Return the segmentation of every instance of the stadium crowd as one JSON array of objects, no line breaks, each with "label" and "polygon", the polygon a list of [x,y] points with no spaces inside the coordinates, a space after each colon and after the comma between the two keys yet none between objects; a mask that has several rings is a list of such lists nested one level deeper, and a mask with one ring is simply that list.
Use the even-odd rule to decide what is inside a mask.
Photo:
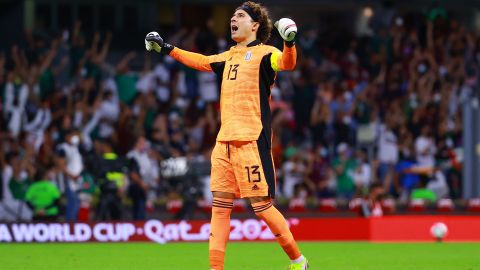
[{"label": "stadium crowd", "polygon": [[[113,60],[108,57],[112,38],[110,33],[85,36],[78,22],[72,30],[45,37],[26,30],[25,40],[0,54],[0,163],[2,182],[0,214],[2,219],[11,220],[62,216],[71,222],[83,214],[79,209],[95,209],[94,219],[117,219],[125,217],[125,205],[132,208],[132,219],[144,219],[148,210],[168,201],[181,198],[185,201],[208,200],[208,161],[219,127],[219,80],[214,74],[193,71],[167,57],[160,59],[133,51]],[[440,198],[461,199],[462,135],[462,102],[470,96],[477,81],[480,59],[480,39],[447,14],[438,10],[423,16],[415,15],[371,21],[372,34],[358,37],[334,28],[302,27],[297,42],[299,54],[296,71],[289,73],[279,73],[271,98],[274,157],[278,181],[278,197],[288,200],[329,198],[344,199],[366,196],[370,185],[381,183],[387,196],[400,200],[419,198],[434,201]],[[228,38],[217,36],[208,26],[201,29],[182,29],[167,38],[169,42],[182,48],[207,54],[225,51],[230,44]],[[271,43],[281,48],[281,40],[274,35]],[[194,175],[188,173],[193,165],[201,169]],[[37,182],[50,182],[39,187]]]}]

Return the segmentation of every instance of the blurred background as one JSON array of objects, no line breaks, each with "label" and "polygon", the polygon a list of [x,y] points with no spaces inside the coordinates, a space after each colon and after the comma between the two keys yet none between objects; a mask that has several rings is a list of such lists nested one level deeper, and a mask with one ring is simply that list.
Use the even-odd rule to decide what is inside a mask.
[{"label": "blurred background", "polygon": [[[213,73],[199,73],[166,57],[144,51],[145,33],[156,30],[168,42],[180,48],[209,55],[228,50],[233,44],[229,37],[229,20],[240,1],[150,1],[108,0],[84,1],[0,0],[0,218],[4,221],[59,220],[73,221],[207,218],[211,200],[209,189],[210,156],[219,127],[219,81]],[[297,42],[298,60],[295,72],[279,72],[271,97],[274,137],[273,151],[277,177],[277,202],[287,215],[319,216],[398,215],[417,213],[471,215],[480,210],[480,111],[479,107],[480,11],[475,1],[391,1],[273,0],[264,2],[274,20],[286,16],[293,18],[299,27]],[[236,216],[249,216],[248,207],[240,200],[233,211]],[[268,43],[282,49],[282,40],[275,31]]]}]

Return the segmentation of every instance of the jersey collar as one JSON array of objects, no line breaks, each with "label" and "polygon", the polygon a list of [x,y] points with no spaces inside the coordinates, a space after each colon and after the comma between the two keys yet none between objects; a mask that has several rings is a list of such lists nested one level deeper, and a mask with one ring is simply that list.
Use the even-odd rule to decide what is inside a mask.
[{"label": "jersey collar", "polygon": [[238,51],[246,50],[244,49],[255,46],[260,44],[262,43],[258,40],[255,40],[246,45],[246,47],[240,47],[237,45],[231,47],[231,49],[235,50],[235,51],[239,50]]},{"label": "jersey collar", "polygon": [[261,44],[261,43],[258,39],[256,40],[255,40],[251,42],[248,44],[247,43],[247,47],[250,47],[255,46]]}]

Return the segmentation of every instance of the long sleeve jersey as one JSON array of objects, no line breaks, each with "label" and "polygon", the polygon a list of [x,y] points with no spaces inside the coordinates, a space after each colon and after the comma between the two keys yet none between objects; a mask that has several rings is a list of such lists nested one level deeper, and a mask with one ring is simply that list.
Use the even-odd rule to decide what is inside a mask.
[{"label": "long sleeve jersey", "polygon": [[221,117],[221,127],[216,141],[251,141],[258,140],[263,130],[269,141],[271,136],[271,113],[269,105],[270,92],[275,80],[277,71],[294,69],[296,62],[296,50],[295,46],[290,47],[284,46],[283,52],[272,46],[264,45],[257,40],[252,42],[245,47],[233,46],[229,50],[219,54],[207,56],[183,50],[176,47],[170,52],[170,56],[176,60],[190,67],[200,71],[212,71],[222,78],[221,83],[220,109]]}]

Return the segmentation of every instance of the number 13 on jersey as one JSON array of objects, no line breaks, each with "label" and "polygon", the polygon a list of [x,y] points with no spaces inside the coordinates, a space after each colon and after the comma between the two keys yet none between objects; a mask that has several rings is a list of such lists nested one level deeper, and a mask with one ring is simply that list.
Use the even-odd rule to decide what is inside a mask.
[{"label": "number 13 on jersey", "polygon": [[232,64],[234,65],[229,65],[229,71],[227,76],[228,80],[236,80],[237,76],[237,75],[239,64]]}]

